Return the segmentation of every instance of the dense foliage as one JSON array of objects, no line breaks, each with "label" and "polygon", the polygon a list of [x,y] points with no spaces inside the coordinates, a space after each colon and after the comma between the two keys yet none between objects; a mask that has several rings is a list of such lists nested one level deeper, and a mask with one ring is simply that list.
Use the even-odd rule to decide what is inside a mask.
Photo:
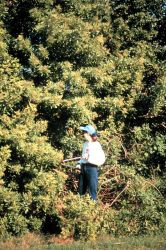
[{"label": "dense foliage", "polygon": [[[125,0],[121,1],[97,0],[31,0],[2,0],[0,4],[0,65],[0,187],[0,237],[7,237],[11,235],[19,235],[29,231],[61,234],[65,237],[71,237],[88,239],[95,238],[102,233],[109,233],[115,235],[154,233],[164,230],[165,222],[165,157],[166,153],[165,136],[166,129],[165,118],[166,91],[165,42],[166,5],[164,0]],[[77,173],[66,169],[60,165],[63,158],[80,155],[82,140],[79,131],[79,126],[84,124],[92,124],[98,128],[100,139],[107,156],[106,164],[101,170],[98,196],[99,200],[97,204],[90,200],[88,196],[81,198],[77,195]]]}]

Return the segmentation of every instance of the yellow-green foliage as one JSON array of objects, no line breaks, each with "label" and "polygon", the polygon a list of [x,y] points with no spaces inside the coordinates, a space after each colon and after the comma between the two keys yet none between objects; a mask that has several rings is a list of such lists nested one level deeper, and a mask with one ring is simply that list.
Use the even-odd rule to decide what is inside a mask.
[{"label": "yellow-green foliage", "polygon": [[[108,233],[116,235],[150,233],[164,230],[165,202],[163,198],[165,191],[165,95],[166,91],[165,72],[165,8],[164,1],[153,0],[145,1],[73,0],[57,1],[49,0],[21,1],[17,0],[11,1],[2,0],[0,4],[0,183],[0,236],[5,237],[22,234],[29,230],[57,233],[61,233],[64,237],[72,237],[86,239],[95,239],[100,233]],[[99,179],[98,203],[92,202],[88,196],[79,197],[76,190],[77,184],[76,175],[61,166],[61,161],[67,157],[77,156],[81,155],[82,139],[79,129],[82,124],[92,124],[98,129],[99,139],[106,153],[107,160]]]},{"label": "yellow-green foliage", "polygon": [[[62,228],[62,232],[63,237],[73,237],[76,239],[82,239],[86,240],[88,239],[93,240],[103,233],[107,233],[107,229],[108,223],[110,228],[113,224],[113,218],[114,212],[113,210],[103,209],[101,204],[97,204],[97,203],[91,200],[89,196],[85,196],[84,199],[77,195],[73,195],[72,193],[68,193],[68,194],[63,200],[64,204],[62,210],[60,214]],[[109,213],[109,224],[108,221],[107,222],[108,212]]]}]

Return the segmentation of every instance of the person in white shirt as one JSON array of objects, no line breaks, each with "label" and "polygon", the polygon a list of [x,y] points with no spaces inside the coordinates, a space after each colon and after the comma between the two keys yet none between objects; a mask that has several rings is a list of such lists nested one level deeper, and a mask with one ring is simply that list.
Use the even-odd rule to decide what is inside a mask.
[{"label": "person in white shirt", "polygon": [[80,195],[84,195],[88,190],[90,196],[93,200],[97,200],[98,177],[98,166],[102,165],[105,161],[105,155],[100,143],[97,140],[97,135],[96,131],[93,126],[89,125],[88,125],[80,127],[80,128],[83,132],[84,137],[86,141],[83,145],[82,156],[81,160],[78,162],[81,166],[81,170],[80,174],[78,191]]}]

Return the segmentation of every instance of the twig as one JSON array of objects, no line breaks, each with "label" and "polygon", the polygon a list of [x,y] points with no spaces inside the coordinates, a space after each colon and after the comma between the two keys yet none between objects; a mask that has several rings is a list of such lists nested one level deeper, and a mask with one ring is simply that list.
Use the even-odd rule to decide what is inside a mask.
[{"label": "twig", "polygon": [[163,198],[163,195],[160,191],[155,185],[148,181],[146,181],[146,182],[155,188],[159,193]]},{"label": "twig", "polygon": [[123,190],[119,193],[115,199],[111,202],[110,207],[116,202],[119,197],[129,186],[129,180],[128,182]]}]

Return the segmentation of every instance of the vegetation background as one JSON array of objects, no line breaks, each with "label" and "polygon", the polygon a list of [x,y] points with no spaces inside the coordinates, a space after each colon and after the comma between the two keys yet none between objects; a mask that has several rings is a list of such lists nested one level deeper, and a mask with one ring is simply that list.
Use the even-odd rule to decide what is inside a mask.
[{"label": "vegetation background", "polygon": [[[63,0],[0,0],[0,79],[0,234],[1,239],[6,239],[13,235],[23,235],[28,232],[37,232],[58,234],[64,238],[85,239],[96,239],[99,235],[108,234],[115,236],[125,236],[147,234],[157,234],[165,230],[166,215],[165,190],[165,162],[166,148],[165,139],[166,126],[165,122],[166,70],[165,58],[166,52],[166,0]],[[98,128],[100,140],[106,153],[107,159],[105,166],[101,169],[99,184],[98,203],[91,201],[88,195],[81,199],[77,194],[77,173],[72,170],[62,167],[61,162],[64,158],[79,156],[81,152],[82,139],[79,132],[79,126],[86,124],[91,124]]]}]

